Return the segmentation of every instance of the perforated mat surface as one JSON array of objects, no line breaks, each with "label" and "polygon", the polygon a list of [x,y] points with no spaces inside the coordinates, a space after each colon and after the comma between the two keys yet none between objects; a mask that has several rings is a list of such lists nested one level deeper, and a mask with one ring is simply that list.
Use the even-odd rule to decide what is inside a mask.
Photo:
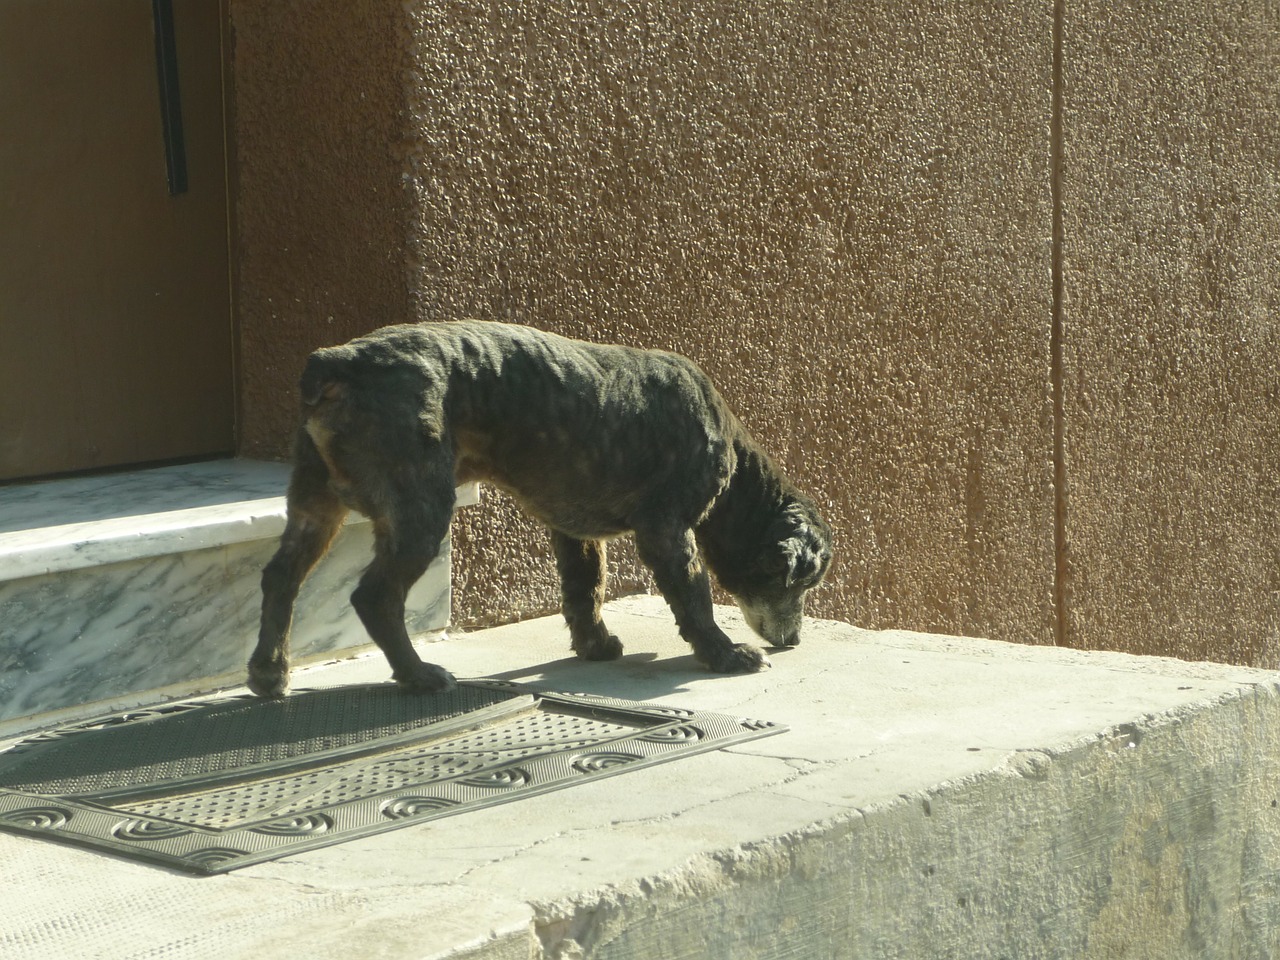
[{"label": "perforated mat surface", "polygon": [[18,741],[0,753],[0,829],[88,846],[200,873],[218,873],[288,854],[568,786],[583,779],[619,773],[783,731],[780,725],[699,711],[577,694],[541,692],[495,681],[465,681],[451,693],[429,696],[408,695],[388,683],[299,692],[278,701],[246,696],[196,700],[79,723]]}]

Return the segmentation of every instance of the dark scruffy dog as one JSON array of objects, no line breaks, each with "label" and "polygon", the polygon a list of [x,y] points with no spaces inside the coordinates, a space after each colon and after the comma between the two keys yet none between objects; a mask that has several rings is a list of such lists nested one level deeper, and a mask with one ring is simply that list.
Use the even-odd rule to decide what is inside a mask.
[{"label": "dark scruffy dog", "polygon": [[523,326],[465,321],[396,326],[311,354],[301,380],[302,420],[288,495],[287,525],[278,551],[264,570],[260,640],[249,662],[249,687],[260,696],[281,696],[288,690],[288,635],[297,591],[351,508],[373,519],[376,553],[350,600],[403,688],[442,691],[455,684],[449,672],[418,658],[403,623],[406,592],[436,556],[450,524],[457,484],[479,479],[508,491],[551,531],[573,651],[588,660],[620,657],[623,647],[602,622],[606,539],[629,532],[697,658],[715,672],[748,672],[769,665],[759,648],[733,642],[715,623],[706,565],[737,600],[749,625],[771,646],[797,645],[806,592],[820,582],[830,562],[830,530],[811,502],[778,472],[695,363],[675,354],[575,341]]}]

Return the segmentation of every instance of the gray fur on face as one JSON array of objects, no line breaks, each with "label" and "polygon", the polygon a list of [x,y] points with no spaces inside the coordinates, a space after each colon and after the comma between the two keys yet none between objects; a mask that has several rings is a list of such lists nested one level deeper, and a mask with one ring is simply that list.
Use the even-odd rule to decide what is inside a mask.
[{"label": "gray fur on face", "polygon": [[623,647],[601,621],[607,539],[629,533],[674,613],[679,630],[702,662],[717,672],[757,671],[769,663],[758,648],[732,642],[714,622],[706,566],[738,601],[752,629],[773,646],[798,644],[805,593],[820,581],[831,561],[830,530],[810,500],[793,488],[755,443],[698,366],[677,354],[576,341],[521,326],[469,321],[389,327],[311,356],[301,377],[301,420],[289,493],[289,516],[280,549],[264,571],[262,628],[250,665],[250,687],[263,696],[281,695],[287,688],[287,635],[298,586],[329,543],[349,508],[374,520],[375,557],[352,597],[353,605],[402,686],[425,690],[445,689],[453,682],[447,671],[418,659],[404,629],[403,596],[437,553],[452,516],[455,484],[478,480],[503,488],[551,530],[573,650],[586,659],[613,659]]}]

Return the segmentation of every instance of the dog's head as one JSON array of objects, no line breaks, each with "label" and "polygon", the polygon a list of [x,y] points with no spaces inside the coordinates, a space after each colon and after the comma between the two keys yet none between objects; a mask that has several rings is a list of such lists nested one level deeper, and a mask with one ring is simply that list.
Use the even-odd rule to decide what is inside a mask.
[{"label": "dog's head", "polygon": [[806,593],[822,581],[831,561],[831,530],[812,503],[800,496],[793,494],[787,498],[777,517],[768,527],[753,562],[731,583],[722,583],[733,595],[749,626],[769,645],[781,647],[798,645]]}]

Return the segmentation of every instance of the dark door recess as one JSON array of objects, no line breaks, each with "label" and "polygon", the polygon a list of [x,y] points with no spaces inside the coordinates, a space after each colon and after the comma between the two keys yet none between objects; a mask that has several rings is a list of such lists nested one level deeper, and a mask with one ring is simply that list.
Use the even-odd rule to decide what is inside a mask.
[{"label": "dark door recess", "polygon": [[234,442],[232,340],[227,237],[228,227],[221,0],[0,0],[0,480],[231,452]]}]

